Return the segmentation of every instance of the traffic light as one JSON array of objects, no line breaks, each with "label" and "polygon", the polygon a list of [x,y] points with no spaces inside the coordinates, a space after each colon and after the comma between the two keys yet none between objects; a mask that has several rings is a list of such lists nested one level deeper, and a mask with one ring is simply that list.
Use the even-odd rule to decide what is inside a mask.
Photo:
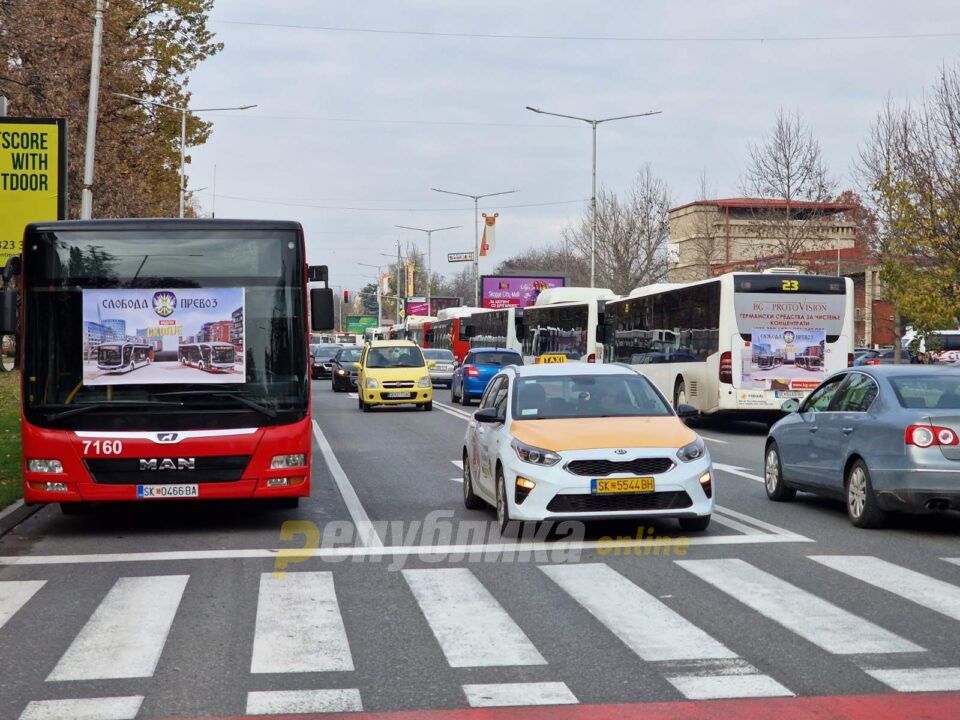
[{"label": "traffic light", "polygon": [[343,301],[344,305],[349,303],[349,291],[344,289],[343,294]]}]

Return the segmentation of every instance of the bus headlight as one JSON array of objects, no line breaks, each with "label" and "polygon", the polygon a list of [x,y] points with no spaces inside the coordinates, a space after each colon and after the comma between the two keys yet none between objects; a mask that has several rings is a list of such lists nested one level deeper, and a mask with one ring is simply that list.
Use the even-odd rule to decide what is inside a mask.
[{"label": "bus headlight", "polygon": [[690,462],[702,458],[705,454],[705,445],[702,439],[698,437],[695,441],[681,448],[677,451],[677,457],[684,462]]},{"label": "bus headlight", "polygon": [[272,470],[302,467],[306,465],[306,459],[305,454],[288,454],[286,455],[278,455],[273,457],[270,466]]},{"label": "bus headlight", "polygon": [[379,383],[376,379],[372,378],[368,378],[365,382],[365,387],[368,389],[375,389],[379,387]]},{"label": "bus headlight", "polygon": [[62,463],[56,459],[29,459],[27,465],[28,471],[32,472],[57,474],[63,472]]},{"label": "bus headlight", "polygon": [[425,376],[418,381],[418,388],[427,388],[431,387],[431,381],[429,376]]}]

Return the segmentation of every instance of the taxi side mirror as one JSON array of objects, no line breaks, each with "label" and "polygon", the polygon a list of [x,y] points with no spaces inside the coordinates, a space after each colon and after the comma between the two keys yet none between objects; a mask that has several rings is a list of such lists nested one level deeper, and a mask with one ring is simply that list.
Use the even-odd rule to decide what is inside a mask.
[{"label": "taxi side mirror", "polygon": [[694,406],[684,403],[680,403],[676,409],[677,415],[682,419],[696,418],[700,414],[698,409]]},{"label": "taxi side mirror", "polygon": [[497,415],[497,411],[495,407],[488,407],[479,410],[474,413],[474,418],[480,423],[494,423],[503,422],[505,418],[502,418]]},{"label": "taxi side mirror", "polygon": [[361,363],[359,362],[354,362],[352,365],[353,369],[359,370],[360,368],[361,370]]},{"label": "taxi side mirror", "polygon": [[437,364],[435,360],[428,360],[426,363],[427,369],[431,369],[435,368],[436,364]]}]

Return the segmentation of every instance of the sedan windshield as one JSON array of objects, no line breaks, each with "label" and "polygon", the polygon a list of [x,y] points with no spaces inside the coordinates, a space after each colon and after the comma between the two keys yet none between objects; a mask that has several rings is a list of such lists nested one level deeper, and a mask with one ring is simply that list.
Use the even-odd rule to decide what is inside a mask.
[{"label": "sedan windshield", "polygon": [[341,351],[338,357],[338,361],[341,363],[350,363],[359,361],[361,354],[361,350],[358,348],[354,349],[345,349]]},{"label": "sedan windshield", "polygon": [[927,375],[921,376],[896,377],[890,379],[898,399],[902,407],[912,409],[941,409],[956,410],[960,409],[960,375],[942,375],[936,376]]},{"label": "sedan windshield", "polygon": [[646,378],[640,375],[619,375],[577,375],[526,377],[518,380],[514,400],[513,414],[516,420],[599,417],[670,416],[672,411]]},{"label": "sedan windshield", "polygon": [[450,363],[454,361],[454,355],[450,350],[442,349],[424,349],[422,352],[426,360],[434,360],[440,362],[445,362]]},{"label": "sedan windshield", "polygon": [[486,352],[474,354],[474,365],[504,366],[515,365],[523,365],[522,356],[516,353],[510,352]]},{"label": "sedan windshield", "polygon": [[383,347],[381,348],[373,348],[369,351],[367,359],[367,368],[404,368],[423,367],[425,363],[419,347]]}]

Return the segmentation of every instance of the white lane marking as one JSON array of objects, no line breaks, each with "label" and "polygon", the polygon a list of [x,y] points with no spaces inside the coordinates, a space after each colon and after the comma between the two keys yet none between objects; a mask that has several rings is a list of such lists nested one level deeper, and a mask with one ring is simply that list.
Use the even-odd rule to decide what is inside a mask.
[{"label": "white lane marking", "polygon": [[706,440],[720,444],[728,444],[729,441],[723,440],[706,435],[702,433],[699,433],[700,437]]},{"label": "white lane marking", "polygon": [[787,529],[777,526],[754,517],[731,509],[724,506],[715,506],[715,511],[723,513],[725,515],[735,518],[759,528],[764,529],[774,534],[789,537],[799,537],[810,540]]},{"label": "white lane marking", "polygon": [[960,566],[960,558],[942,558],[944,561]]},{"label": "white lane marking", "polygon": [[451,462],[462,471],[463,469],[463,461],[461,460],[452,460]]},{"label": "white lane marking", "polygon": [[30,702],[20,716],[18,720],[133,720],[137,714],[143,701],[144,696],[129,696],[125,697],[112,697],[34,701]]},{"label": "white lane marking", "polygon": [[749,535],[765,534],[754,528],[746,525],[736,520],[728,518],[722,515],[716,507],[712,517],[712,521],[738,531],[744,534]]},{"label": "white lane marking", "polygon": [[933,692],[956,691],[960,690],[960,667],[935,667],[933,668],[899,669],[865,669],[866,673],[898,692]]},{"label": "white lane marking", "polygon": [[739,559],[676,561],[678,565],[766,617],[830,653],[841,655],[910,652],[923,652],[923,648],[827,601]]},{"label": "white lane marking", "polygon": [[731,474],[746,478],[758,482],[765,482],[762,477],[746,472],[746,469],[742,467],[713,462],[712,464],[715,469]]},{"label": "white lane marking", "polygon": [[577,565],[540,565],[540,569],[587,610],[635,653],[645,661],[733,658],[738,657],[734,652],[604,563],[588,563]]},{"label": "white lane marking", "polygon": [[578,700],[563,682],[536,682],[531,683],[470,684],[462,686],[470,707],[500,707],[577,704]]},{"label": "white lane marking", "polygon": [[358,393],[348,393],[348,398],[352,399],[357,400],[359,397]]},{"label": "white lane marking", "polygon": [[46,581],[5,581],[0,583],[0,628],[42,587]]},{"label": "white lane marking", "polygon": [[434,404],[451,413],[461,417],[467,420],[471,420],[473,416],[473,410],[465,410],[434,400]]},{"label": "white lane marking", "polygon": [[461,477],[454,477],[456,478],[451,478],[450,481],[462,484],[463,480],[463,478]]},{"label": "white lane marking", "polygon": [[332,572],[288,572],[284,578],[274,578],[270,572],[261,575],[250,673],[281,673],[347,671],[354,670],[354,665],[336,595]]},{"label": "white lane marking", "polygon": [[900,566],[873,556],[809,556],[812,560],[878,588],[888,591],[912,602],[956,620],[960,620],[960,587]]},{"label": "white lane marking", "polygon": [[668,681],[689,700],[721,699],[756,697],[779,697],[794,696],[792,692],[772,678],[764,674],[748,673],[732,675],[687,675],[667,677]]},{"label": "white lane marking", "polygon": [[353,521],[357,529],[358,539],[361,544],[378,548],[383,547],[383,543],[349,480],[316,420],[313,420],[313,434]]},{"label": "white lane marking", "polygon": [[[313,551],[304,550],[302,558],[334,559],[373,556],[415,555],[430,556],[458,553],[512,552],[523,551],[591,551],[597,549],[597,540],[570,542],[497,543],[457,545],[363,547],[338,547]],[[0,556],[0,566],[20,566],[133,562],[153,562],[198,560],[275,559],[279,549],[239,549],[227,550],[116,553],[63,555]],[[769,543],[814,542],[811,538],[795,534],[781,535],[756,534],[752,535],[727,535],[693,536],[688,538],[689,546],[765,544]],[[288,549],[283,550],[287,557],[299,557]]]},{"label": "white lane marking", "polygon": [[160,657],[188,580],[189,575],[168,575],[168,576],[122,577],[118,579],[71,644],[48,677],[47,681],[62,681],[148,677],[152,676]]},{"label": "white lane marking", "polygon": [[348,712],[357,712],[362,711],[360,692],[356,689],[324,689],[318,690],[270,691],[249,692],[247,696],[246,715],[267,715]]},{"label": "white lane marking", "polygon": [[438,568],[430,569],[403,570],[402,573],[451,667],[472,667],[542,665],[547,663],[518,625],[510,617],[500,604],[467,568]]}]

